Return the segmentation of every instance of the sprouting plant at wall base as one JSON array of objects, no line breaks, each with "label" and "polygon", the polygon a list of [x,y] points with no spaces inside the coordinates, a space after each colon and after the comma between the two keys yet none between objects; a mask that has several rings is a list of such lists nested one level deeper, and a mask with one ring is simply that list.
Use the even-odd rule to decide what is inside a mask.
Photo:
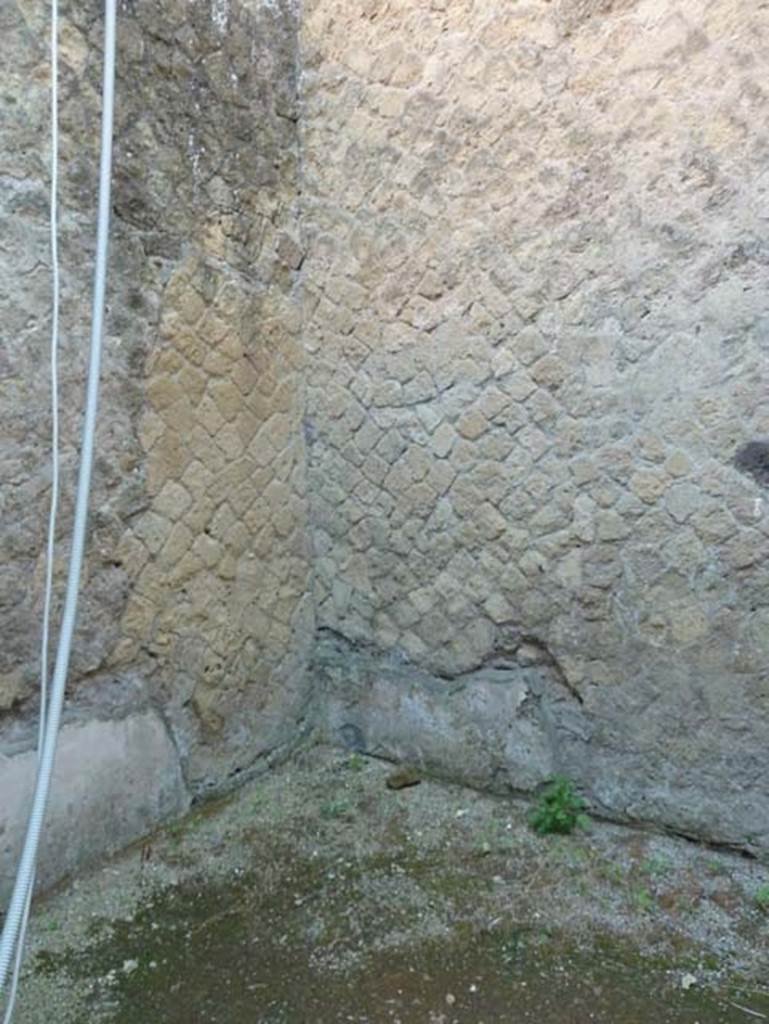
[{"label": "sprouting plant at wall base", "polygon": [[653,877],[661,877],[670,872],[672,865],[670,858],[660,855],[656,856],[652,855],[641,862],[640,869],[643,874]]},{"label": "sprouting plant at wall base", "polygon": [[342,798],[327,801],[319,806],[319,810],[320,816],[324,819],[331,819],[344,818],[350,815],[353,809],[352,801]]},{"label": "sprouting plant at wall base", "polygon": [[769,884],[761,885],[756,892],[754,898],[757,905],[764,911],[769,912]]},{"label": "sprouting plant at wall base", "polygon": [[365,769],[366,761],[362,754],[358,752],[352,752],[347,761],[347,767],[352,771],[358,773]]},{"label": "sprouting plant at wall base", "polygon": [[644,887],[640,887],[633,890],[631,894],[632,903],[637,910],[643,912],[648,912],[654,907],[654,899],[649,890]]},{"label": "sprouting plant at wall base", "polygon": [[529,822],[532,828],[539,834],[569,834],[577,827],[586,827],[588,819],[584,812],[586,805],[583,799],[576,793],[572,782],[564,776],[556,776],[548,785],[541,795],[538,803],[530,815]]}]

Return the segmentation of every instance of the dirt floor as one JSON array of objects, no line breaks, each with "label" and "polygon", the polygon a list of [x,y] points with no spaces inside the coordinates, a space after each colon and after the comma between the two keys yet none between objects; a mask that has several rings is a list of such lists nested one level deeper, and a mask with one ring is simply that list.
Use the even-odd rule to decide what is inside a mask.
[{"label": "dirt floor", "polygon": [[394,792],[385,785],[391,765],[317,748],[292,764],[247,786],[228,801],[204,809],[43,901],[36,912],[16,1024],[337,1024],[496,1024],[531,1021],[540,1024],[753,1024],[769,1018],[769,870],[756,862],[675,839],[594,822],[585,830],[568,837],[537,837],[526,824],[531,806],[429,781]]}]

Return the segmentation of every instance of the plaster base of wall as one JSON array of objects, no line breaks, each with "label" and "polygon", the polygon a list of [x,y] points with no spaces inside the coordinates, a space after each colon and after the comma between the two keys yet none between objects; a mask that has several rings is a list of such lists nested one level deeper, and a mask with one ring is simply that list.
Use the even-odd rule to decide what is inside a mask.
[{"label": "plaster base of wall", "polygon": [[[119,719],[77,721],[63,725],[60,735],[55,774],[41,847],[38,874],[38,889],[45,889],[99,858],[111,854],[151,831],[158,823],[185,812],[191,803],[184,783],[177,753],[159,716],[148,708]],[[0,748],[0,904],[5,903],[11,892],[17,861],[23,840],[36,772],[36,755],[33,749],[15,750],[7,741]]]},{"label": "plaster base of wall", "polygon": [[766,794],[748,786],[741,788],[724,778],[719,789],[699,765],[682,770],[672,749],[663,757],[663,743],[640,722],[632,736],[608,715],[588,710],[566,684],[557,666],[542,648],[540,663],[522,664],[504,659],[449,680],[431,675],[398,656],[353,644],[332,631],[322,631],[314,663],[321,707],[320,735],[324,741],[385,759],[417,766],[427,774],[480,789],[506,794],[531,792],[555,774],[564,774],[574,781],[597,816],[625,823],[645,825],[762,856],[769,856],[769,837],[765,825],[769,808]]}]

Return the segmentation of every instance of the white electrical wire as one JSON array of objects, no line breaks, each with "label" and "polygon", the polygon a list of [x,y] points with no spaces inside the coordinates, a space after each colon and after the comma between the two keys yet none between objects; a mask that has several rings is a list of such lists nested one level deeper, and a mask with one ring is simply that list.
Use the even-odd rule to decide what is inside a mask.
[{"label": "white electrical wire", "polygon": [[[56,532],[59,494],[59,428],[58,369],[60,278],[58,254],[58,163],[59,143],[58,120],[58,0],[51,0],[50,58],[51,102],[50,205],[50,248],[52,275],[52,313],[50,345],[51,411],[52,426],[51,437],[51,493],[46,550],[43,618],[40,657],[40,702],[38,736],[38,765],[41,758],[46,726],[48,691],[48,666]],[[11,1024],[16,1001],[35,880],[34,871],[29,882],[16,945],[16,954],[2,1024]]]},{"label": "white electrical wire", "polygon": [[12,959],[20,966],[19,942],[30,900],[38,847],[53,769],[76,615],[85,540],[98,403],[99,374],[101,360],[109,228],[115,60],[116,0],[105,0],[105,23],[99,199],[89,367],[83,436],[68,577],[61,627],[49,702],[43,731],[37,779],[25,840],[9,907],[0,939],[0,994],[4,991]]},{"label": "white electrical wire", "polygon": [[58,0],[51,0],[51,140],[50,203],[50,244],[52,275],[52,318],[50,360],[52,435],[52,481],[47,543],[45,589],[41,649],[41,681],[39,750],[41,754],[45,730],[48,690],[48,665],[50,641],[50,626],[53,589],[55,542],[58,509],[60,460],[59,455],[59,418],[58,371],[60,276],[58,250],[58,164],[59,142],[58,115]]}]

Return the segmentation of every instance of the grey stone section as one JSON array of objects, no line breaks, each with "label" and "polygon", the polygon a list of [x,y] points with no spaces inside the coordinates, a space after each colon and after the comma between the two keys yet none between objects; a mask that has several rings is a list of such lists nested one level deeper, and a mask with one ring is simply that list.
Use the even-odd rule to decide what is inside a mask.
[{"label": "grey stone section", "polygon": [[[183,813],[191,801],[183,780],[179,758],[161,718],[150,709],[129,711],[125,717],[108,719],[92,718],[67,722],[60,731],[55,776],[41,844],[37,878],[38,889],[44,889],[102,856],[113,853],[154,828],[158,823]],[[0,901],[4,903],[11,893],[18,856],[22,847],[37,770],[37,756],[26,740],[14,742],[6,736],[0,756]]]},{"label": "grey stone section", "polygon": [[[374,756],[420,767],[425,773],[502,794],[532,792],[555,774],[566,774],[587,798],[592,813],[611,819],[666,828],[677,833],[765,855],[769,847],[769,795],[763,783],[769,770],[765,752],[754,753],[757,737],[740,747],[740,736],[726,732],[706,751],[691,724],[693,709],[683,707],[680,695],[666,701],[653,714],[610,704],[588,708],[566,687],[563,675],[542,647],[528,640],[477,669],[450,679],[438,677],[410,663],[406,657],[355,644],[323,630],[316,652],[316,671],[322,691],[322,735],[327,741]],[[678,750],[675,764],[668,755],[671,749]]]}]

